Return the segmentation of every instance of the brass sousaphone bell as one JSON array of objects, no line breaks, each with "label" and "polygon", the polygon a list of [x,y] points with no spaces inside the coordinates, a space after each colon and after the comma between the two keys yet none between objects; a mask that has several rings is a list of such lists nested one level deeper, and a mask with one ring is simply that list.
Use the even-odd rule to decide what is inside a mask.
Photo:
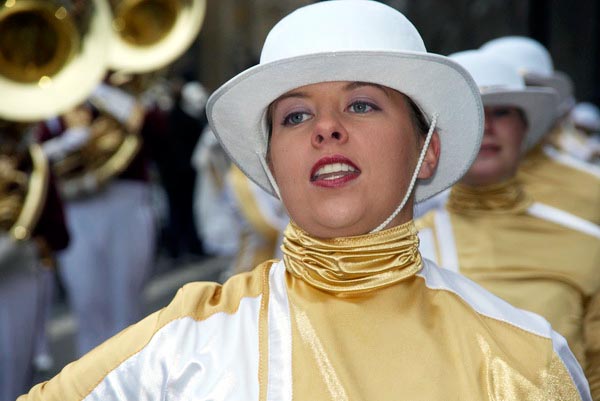
[{"label": "brass sousaphone bell", "polygon": [[112,70],[125,73],[145,73],[161,69],[171,63],[185,52],[196,38],[201,28],[206,13],[206,0],[108,0],[113,16],[112,31],[108,64]]},{"label": "brass sousaphone bell", "polygon": [[4,145],[0,151],[0,190],[2,221],[1,230],[10,233],[15,239],[28,239],[37,222],[45,201],[48,178],[48,163],[40,147],[35,144],[24,148],[6,144],[10,142],[19,143],[19,133],[25,134],[28,123],[33,123],[59,114],[84,101],[106,73],[108,45],[107,33],[110,28],[110,11],[104,0],[0,0],[0,129]]},{"label": "brass sousaphone bell", "polygon": [[0,91],[2,98],[0,105],[0,118],[11,121],[39,121],[58,114],[84,101],[104,76],[107,68],[108,41],[107,36],[110,29],[110,11],[104,0],[0,0]]},{"label": "brass sousaphone bell", "polygon": [[[198,35],[204,18],[206,6],[205,0],[108,0],[112,18],[109,40],[108,68],[113,71],[113,82],[127,82],[122,89],[134,98],[144,89],[149,73],[156,71],[171,63],[187,49]],[[78,169],[72,169],[69,165],[73,166],[73,156],[56,165],[62,180],[63,195],[68,198],[80,196],[94,191],[125,170],[134,158],[141,147],[141,139],[139,133],[143,119],[143,113],[140,107],[132,111],[132,118],[125,124],[112,117],[110,107],[102,97],[94,94],[87,100],[101,112],[91,124],[92,139],[89,146],[80,153],[80,165]]]}]

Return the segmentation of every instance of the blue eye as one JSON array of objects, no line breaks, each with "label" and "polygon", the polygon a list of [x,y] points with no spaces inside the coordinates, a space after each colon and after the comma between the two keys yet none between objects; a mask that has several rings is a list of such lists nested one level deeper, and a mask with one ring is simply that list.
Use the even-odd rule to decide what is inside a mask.
[{"label": "blue eye", "polygon": [[293,112],[284,117],[283,124],[284,125],[296,125],[301,123],[307,120],[310,116],[308,113],[304,112]]},{"label": "blue eye", "polygon": [[348,109],[352,112],[355,113],[367,113],[375,110],[379,110],[379,108],[372,104],[367,102],[361,101],[356,101],[351,104]]}]

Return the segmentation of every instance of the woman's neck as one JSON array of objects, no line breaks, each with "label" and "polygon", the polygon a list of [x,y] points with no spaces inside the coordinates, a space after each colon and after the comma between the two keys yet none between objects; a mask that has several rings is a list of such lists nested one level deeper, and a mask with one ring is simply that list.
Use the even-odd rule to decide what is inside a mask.
[{"label": "woman's neck", "polygon": [[448,200],[447,207],[450,211],[463,214],[484,213],[519,213],[524,211],[531,205],[532,201],[515,177],[507,180],[489,185],[482,185],[474,186],[468,185],[462,182],[452,187]]},{"label": "woman's neck", "polygon": [[351,296],[368,292],[391,285],[412,276],[421,269],[422,264],[418,248],[417,231],[412,221],[389,229],[358,236],[324,239],[312,237],[292,222],[286,228],[282,247],[286,269],[294,276],[321,290],[342,296]]}]

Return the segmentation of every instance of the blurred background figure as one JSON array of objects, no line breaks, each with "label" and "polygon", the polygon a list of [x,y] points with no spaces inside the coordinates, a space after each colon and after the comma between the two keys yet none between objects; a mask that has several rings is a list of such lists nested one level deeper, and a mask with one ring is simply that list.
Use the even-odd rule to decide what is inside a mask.
[{"label": "blurred background figure", "polygon": [[225,201],[223,206],[229,209],[235,223],[231,227],[230,234],[237,238],[236,250],[232,263],[223,273],[221,277],[223,281],[235,274],[248,271],[262,262],[271,259],[281,259],[282,253],[280,248],[283,238],[283,232],[289,221],[289,216],[280,200],[269,194],[248,178],[243,173],[237,166],[232,165],[226,176],[225,189]]},{"label": "blurred background figure", "polygon": [[[486,43],[481,47],[482,51],[489,53],[511,66],[522,75],[527,85],[533,87],[547,87],[555,89],[559,97],[559,107],[555,110],[547,110],[554,118],[554,125],[545,135],[543,140],[527,154],[520,167],[518,177],[528,191],[536,200],[573,214],[596,225],[600,224],[600,169],[592,164],[573,156],[562,144],[574,141],[575,128],[570,113],[575,103],[572,84],[569,76],[554,69],[552,58],[545,47],[531,38],[510,36],[496,39]],[[561,192],[557,195],[559,187]]]},{"label": "blurred background figure", "polygon": [[0,168],[0,400],[11,400],[31,386],[37,333],[43,337],[47,312],[48,272],[55,267],[55,252],[67,247],[69,240],[62,205],[46,155],[34,139],[33,130],[38,122],[50,116],[64,111],[85,99],[105,73],[108,42],[102,35],[102,30],[109,22],[109,13],[105,3],[95,0],[84,3],[46,0],[26,2],[5,2],[0,7]]},{"label": "blurred background figure", "polygon": [[[58,118],[47,121],[41,128],[39,136],[57,174],[65,205],[68,224],[72,239],[70,246],[60,254],[60,275],[66,289],[69,302],[77,317],[78,330],[77,351],[81,355],[141,317],[141,292],[153,265],[155,233],[153,212],[151,203],[146,151],[142,145],[142,138],[161,127],[151,111],[146,112],[134,97],[113,86],[101,84],[95,91],[89,103],[77,107]],[[73,137],[82,137],[75,147]],[[98,109],[92,104],[101,104]]]},{"label": "blurred background figure", "polygon": [[[160,90],[155,90],[158,78],[164,75],[164,68],[186,50],[199,31],[204,15],[205,1],[196,0],[181,8],[167,2],[161,5],[149,2],[139,4],[127,0],[109,2],[113,22],[105,33],[109,38],[108,67],[112,70],[84,103],[42,125],[39,136],[57,174],[66,203],[67,218],[73,242],[60,256],[60,273],[66,289],[69,303],[77,318],[77,354],[82,355],[143,316],[142,290],[153,270],[156,235],[156,224],[152,203],[149,167],[151,151],[165,142],[169,127],[169,102],[165,103]],[[166,175],[169,185],[186,185],[185,178]],[[174,116],[173,125],[178,130],[181,120]]]},{"label": "blurred background figure", "polygon": [[600,109],[592,103],[588,102],[580,102],[572,109],[569,116],[579,134],[568,143],[564,145],[572,155],[584,161],[600,166]]},{"label": "blurred background figure", "polygon": [[[468,70],[480,88],[485,111],[485,130],[479,154],[461,181],[452,188],[444,206],[428,213],[417,222],[423,256],[438,262],[441,267],[460,272],[515,306],[540,314],[547,319],[555,330],[565,337],[572,351],[584,368],[593,393],[598,398],[600,389],[600,277],[598,270],[600,259],[600,227],[577,216],[551,206],[528,192],[528,187],[520,183],[517,173],[523,155],[541,140],[555,120],[560,102],[556,91],[546,87],[527,87],[515,68],[488,52],[478,50],[457,53],[449,56]],[[555,190],[554,196],[563,196]]]},{"label": "blurred background figure", "polygon": [[290,220],[281,202],[246,177],[230,160],[216,139],[211,130],[206,129],[196,147],[193,158],[193,163],[198,172],[195,193],[194,211],[196,218],[196,226],[201,237],[205,248],[210,254],[224,256],[230,258],[231,262],[220,275],[219,281],[224,281],[232,275],[249,270],[263,261],[281,257],[280,247],[284,230]]},{"label": "blurred background figure", "polygon": [[196,230],[193,213],[194,191],[197,175],[196,170],[192,164],[192,155],[196,146],[207,123],[204,108],[209,95],[202,84],[191,77],[185,77],[189,80],[178,84],[175,80],[172,86],[176,85],[173,106],[169,111],[168,124],[168,134],[161,137],[160,143],[153,143],[152,157],[160,176],[160,180],[167,196],[168,215],[160,242],[170,258],[176,259],[189,257],[196,258],[204,255],[204,250]]},{"label": "blurred background figure", "polygon": [[230,168],[231,162],[210,128],[208,126],[202,134],[200,139],[195,147],[192,158],[192,164],[197,173],[194,191],[194,200],[193,209],[195,226],[198,234],[202,241],[205,250],[208,254],[232,257],[237,252],[238,238],[231,229],[237,225],[236,217],[231,213],[231,209],[226,207],[225,190],[226,175]]},{"label": "blurred background figure", "polygon": [[48,282],[48,272],[55,268],[54,253],[66,247],[70,238],[64,220],[62,205],[42,149],[34,143],[27,131],[31,128],[23,124],[1,120],[0,125],[0,372],[0,400],[14,399],[32,384],[37,335],[44,332],[46,315]]}]

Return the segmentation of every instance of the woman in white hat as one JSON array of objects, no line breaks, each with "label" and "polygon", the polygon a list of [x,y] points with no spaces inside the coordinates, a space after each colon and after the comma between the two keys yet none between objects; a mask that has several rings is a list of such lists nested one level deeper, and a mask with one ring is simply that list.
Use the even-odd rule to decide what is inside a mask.
[{"label": "woman in white hat", "polygon": [[429,213],[418,221],[421,253],[441,266],[461,273],[517,307],[535,312],[548,319],[554,329],[564,336],[588,375],[593,394],[600,389],[600,276],[597,269],[600,258],[600,229],[585,220],[542,203],[535,202],[515,177],[523,154],[537,142],[553,121],[546,111],[555,106],[557,99],[556,92],[546,88],[526,88],[521,77],[514,69],[491,55],[478,51],[468,51],[449,56],[469,71],[480,88],[485,111],[485,130],[480,152],[469,170],[451,190],[445,207]]},{"label": "woman in white hat", "polygon": [[508,36],[491,40],[482,46],[481,50],[499,59],[516,69],[529,87],[547,87],[556,90],[559,96],[557,106],[553,109],[549,108],[545,111],[553,122],[544,134],[544,140],[530,149],[520,165],[518,177],[530,194],[535,199],[584,219],[600,227],[600,167],[585,161],[578,157],[582,133],[578,131],[568,113],[574,106],[573,86],[568,76],[555,70],[550,53],[543,45],[531,38],[519,36]]},{"label": "woman in white hat", "polygon": [[[124,332],[73,365],[46,386],[36,388],[24,400],[59,393],[62,399],[166,399],[293,400],[322,399],[345,400],[505,400],[538,399],[589,400],[588,386],[580,368],[563,339],[543,319],[510,306],[465,278],[437,267],[419,256],[417,232],[412,222],[412,203],[448,187],[462,175],[478,151],[482,127],[482,109],[478,90],[466,70],[444,57],[427,53],[418,32],[400,13],[376,1],[351,0],[322,2],[298,9],[277,24],[266,39],[260,64],[239,74],[214,93],[207,106],[209,121],[229,155],[244,173],[270,193],[278,193],[293,220],[285,232],[282,262],[269,261],[244,274],[235,276],[223,285],[199,283],[184,286],[171,305]],[[77,396],[65,397],[66,388]]]}]

